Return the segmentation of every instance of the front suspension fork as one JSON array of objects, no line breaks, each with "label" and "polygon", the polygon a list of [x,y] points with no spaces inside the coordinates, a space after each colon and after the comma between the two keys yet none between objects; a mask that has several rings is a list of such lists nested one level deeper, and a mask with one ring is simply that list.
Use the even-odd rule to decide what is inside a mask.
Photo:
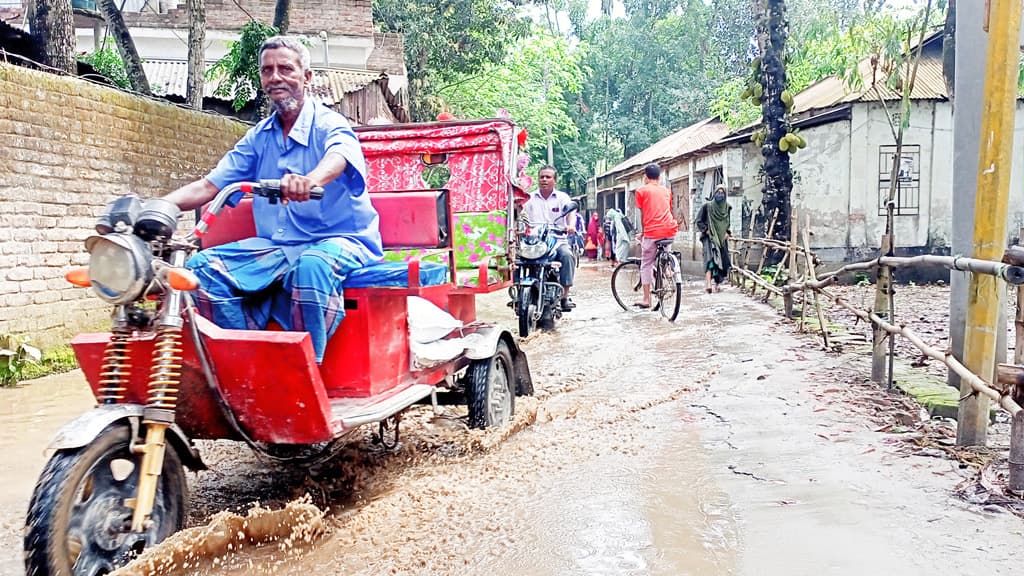
[{"label": "front suspension fork", "polygon": [[[157,487],[162,470],[166,446],[166,431],[174,422],[182,369],[182,349],[181,345],[183,321],[181,312],[183,295],[179,290],[169,289],[154,345],[147,401],[142,420],[146,433],[144,444],[135,448],[142,458],[132,520],[132,532],[146,531],[154,506]],[[172,256],[172,266],[184,266],[185,251],[176,251]]]}]

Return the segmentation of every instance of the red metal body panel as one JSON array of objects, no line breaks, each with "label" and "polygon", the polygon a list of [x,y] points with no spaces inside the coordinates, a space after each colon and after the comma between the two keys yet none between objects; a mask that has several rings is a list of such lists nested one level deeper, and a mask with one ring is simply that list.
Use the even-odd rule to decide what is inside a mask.
[{"label": "red metal body panel", "polygon": [[[330,440],[336,433],[331,424],[331,408],[316,363],[309,336],[303,332],[225,330],[200,317],[196,321],[214,364],[221,393],[240,424],[255,440],[273,443],[304,444]],[[238,439],[222,415],[214,396],[207,386],[187,325],[182,339],[183,365],[177,421],[191,438],[223,438]],[[132,367],[126,398],[127,402],[145,404],[154,339],[132,339],[129,349]],[[72,346],[90,385],[96,394],[105,346],[110,334],[82,334],[73,339]]]},{"label": "red metal body panel", "polygon": [[410,353],[406,296],[401,292],[385,297],[373,295],[373,289],[347,289],[345,293],[346,315],[340,327],[328,343],[321,370],[330,396],[367,397],[397,386],[407,380],[410,370]]}]

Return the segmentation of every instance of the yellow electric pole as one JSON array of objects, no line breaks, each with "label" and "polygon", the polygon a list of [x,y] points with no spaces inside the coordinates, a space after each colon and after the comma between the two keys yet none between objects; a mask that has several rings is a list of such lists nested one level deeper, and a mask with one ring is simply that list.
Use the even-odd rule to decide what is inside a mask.
[{"label": "yellow electric pole", "polygon": [[[1017,92],[1018,64],[1020,56],[1019,40],[1021,21],[1021,0],[990,0],[985,21],[989,35],[977,189],[974,219],[974,259],[1000,260],[1007,238],[1007,219]],[[998,320],[1005,294],[1000,280],[993,276],[973,274],[970,281],[964,354],[965,366],[989,382],[994,378]],[[962,382],[958,421],[957,444],[962,445],[985,445],[989,413],[989,399],[976,393],[968,383]]]}]

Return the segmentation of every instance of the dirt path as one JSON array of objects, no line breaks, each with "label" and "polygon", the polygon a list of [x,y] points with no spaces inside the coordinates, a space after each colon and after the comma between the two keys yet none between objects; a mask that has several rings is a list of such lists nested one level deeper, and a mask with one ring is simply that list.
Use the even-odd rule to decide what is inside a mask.
[{"label": "dirt path", "polygon": [[[182,574],[667,574],[1011,574],[1010,551],[1019,548],[1024,523],[1010,514],[960,503],[951,494],[963,473],[952,460],[906,455],[900,435],[875,431],[888,419],[917,416],[913,407],[854,381],[850,358],[825,355],[764,307],[733,291],[706,296],[697,284],[687,285],[679,321],[671,326],[656,314],[623,313],[609,296],[606,270],[585,266],[579,273],[578,307],[554,333],[536,335],[525,342],[538,392],[537,399],[519,399],[513,432],[467,432],[456,409],[437,419],[428,409],[416,409],[403,426],[403,445],[395,454],[365,439],[331,464],[309,471],[263,464],[242,447],[228,443],[202,443],[211,470],[192,476],[191,524],[204,524],[210,514],[226,509],[245,511],[254,501],[275,508],[306,494],[326,513],[327,534],[311,545],[250,547],[188,567]],[[0,539],[0,573],[19,574],[21,516],[42,461],[35,451],[18,448],[24,465],[3,471],[5,514]],[[38,438],[79,405],[71,400],[46,414],[30,439],[41,446],[48,437]],[[500,294],[483,305],[483,313],[511,326],[513,319]],[[34,394],[35,384],[18,391],[0,390],[0,399]],[[9,429],[16,414],[3,414],[0,429]],[[5,455],[16,436],[0,436]],[[878,395],[875,409],[863,398]]]}]

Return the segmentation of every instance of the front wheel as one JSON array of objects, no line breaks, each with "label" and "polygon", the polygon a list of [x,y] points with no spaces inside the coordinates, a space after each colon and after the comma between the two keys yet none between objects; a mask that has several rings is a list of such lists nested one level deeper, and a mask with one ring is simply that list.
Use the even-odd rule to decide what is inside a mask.
[{"label": "front wheel", "polygon": [[499,340],[495,353],[491,358],[473,361],[469,368],[466,390],[467,397],[469,428],[480,429],[505,426],[510,422],[514,414],[515,383],[511,353],[506,342]]},{"label": "front wheel", "polygon": [[533,318],[535,314],[535,306],[533,303],[533,296],[534,290],[532,286],[520,286],[518,295],[517,310],[519,330],[520,337],[525,338],[530,334],[533,324]]},{"label": "front wheel", "polygon": [[146,548],[156,544],[182,528],[187,498],[187,483],[181,462],[173,447],[167,446],[156,492],[151,522],[145,532],[135,533],[130,530],[133,511],[125,502],[136,497],[142,456],[131,452],[131,431],[127,425],[112,425],[84,448],[59,451],[53,455],[42,472],[29,505],[24,545],[27,574],[33,576],[67,575],[92,576],[107,574],[124,565]]},{"label": "front wheel", "polygon": [[628,260],[618,265],[611,276],[612,292],[617,303],[626,311],[635,310],[633,304],[639,301],[642,295],[642,291],[639,262],[634,260]]}]

